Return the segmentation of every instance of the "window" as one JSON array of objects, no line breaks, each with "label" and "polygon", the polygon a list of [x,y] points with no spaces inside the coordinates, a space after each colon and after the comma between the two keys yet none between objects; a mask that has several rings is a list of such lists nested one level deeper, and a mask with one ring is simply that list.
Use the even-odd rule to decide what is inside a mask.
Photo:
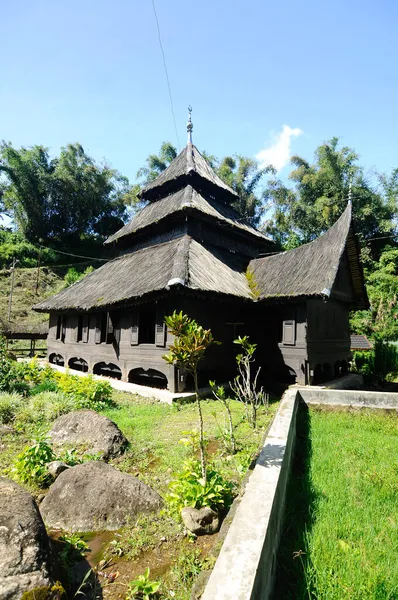
[{"label": "window", "polygon": [[84,315],[82,321],[82,342],[87,343],[89,339],[89,337],[90,319],[88,315]]},{"label": "window", "polygon": [[56,340],[60,340],[61,342],[65,342],[66,332],[66,319],[64,315],[59,315],[58,314],[57,319]]},{"label": "window", "polygon": [[57,319],[56,337],[57,341],[61,339],[62,321],[62,316],[59,316],[58,314]]},{"label": "window", "polygon": [[138,344],[155,344],[155,335],[156,313],[156,309],[153,305],[148,307],[141,307],[139,314],[139,325]]},{"label": "window", "polygon": [[96,319],[95,338],[95,344],[105,343],[107,339],[107,331],[108,313],[102,313],[97,315]]},{"label": "window", "polygon": [[78,318],[77,337],[76,339],[78,343],[82,341],[83,333],[83,318],[84,317],[80,316]]}]

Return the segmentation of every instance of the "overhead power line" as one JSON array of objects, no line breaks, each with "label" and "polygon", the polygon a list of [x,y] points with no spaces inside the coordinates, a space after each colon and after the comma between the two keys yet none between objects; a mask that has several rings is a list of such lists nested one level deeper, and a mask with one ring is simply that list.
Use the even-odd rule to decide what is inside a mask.
[{"label": "overhead power line", "polygon": [[109,261],[109,259],[105,259],[99,258],[89,257],[75,254],[61,251],[41,245],[41,248],[57,253],[62,255],[85,259],[92,261],[110,262]]},{"label": "overhead power line", "polygon": [[178,150],[180,150],[180,144],[177,127],[172,96],[170,83],[167,66],[165,55],[162,42],[159,21],[155,5],[155,0],[152,0],[152,4],[153,10],[155,17],[157,26],[158,36],[159,43],[163,59],[163,63],[164,67],[167,84],[170,101],[172,116],[176,135]]}]

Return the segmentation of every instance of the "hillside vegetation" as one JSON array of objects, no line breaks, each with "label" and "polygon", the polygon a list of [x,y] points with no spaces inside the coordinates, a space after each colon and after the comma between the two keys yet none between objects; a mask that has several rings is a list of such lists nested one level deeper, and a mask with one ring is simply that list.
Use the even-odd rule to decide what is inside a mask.
[{"label": "hillside vegetation", "polygon": [[[37,269],[33,268],[19,268],[15,268],[13,297],[12,299],[11,322],[14,325],[31,325],[47,321],[48,315],[43,313],[39,313],[32,310],[33,305],[59,291],[65,286],[64,275],[64,270],[43,267],[40,272],[38,291],[36,296],[36,291]],[[0,317],[1,321],[8,322],[8,310],[11,281],[11,269],[0,269]]]}]

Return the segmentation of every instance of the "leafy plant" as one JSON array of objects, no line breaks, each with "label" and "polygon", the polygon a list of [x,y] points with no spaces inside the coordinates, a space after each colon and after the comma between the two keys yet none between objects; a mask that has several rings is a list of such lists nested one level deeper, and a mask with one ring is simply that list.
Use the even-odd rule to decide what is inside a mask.
[{"label": "leafy plant", "polygon": [[169,330],[175,337],[174,342],[170,347],[170,352],[162,357],[167,363],[179,366],[187,370],[193,376],[196,402],[198,414],[199,428],[199,440],[201,472],[204,482],[206,482],[206,464],[204,444],[204,437],[203,418],[199,394],[198,383],[198,364],[203,357],[205,352],[209,346],[221,343],[214,339],[210,330],[206,330],[193,319],[190,318],[182,312],[178,313],[175,310],[172,315],[165,318],[165,322]]},{"label": "leafy plant", "polygon": [[94,269],[92,266],[88,266],[83,272],[78,271],[77,269],[73,267],[68,269],[68,270],[64,278],[65,283],[65,287],[68,287],[84,278],[87,275],[94,271]]},{"label": "leafy plant", "polygon": [[126,597],[126,600],[131,600],[135,599],[144,600],[151,600],[156,597],[156,595],[160,587],[160,581],[154,581],[149,578],[150,574],[149,566],[143,574],[129,584],[129,590]]},{"label": "leafy plant", "polygon": [[237,450],[236,439],[234,433],[234,429],[231,410],[230,407],[230,399],[227,395],[223,386],[216,386],[215,381],[209,381],[210,386],[212,390],[214,397],[224,405],[227,414],[228,420],[228,431],[221,430],[221,434],[224,445],[227,451],[231,453],[231,454],[235,454]]},{"label": "leafy plant", "polygon": [[76,408],[89,408],[95,410],[101,410],[113,405],[112,396],[112,387],[108,382],[96,381],[92,376],[82,377],[75,376],[68,373],[62,373],[56,372],[56,379],[59,390],[66,394],[74,397],[76,404]]},{"label": "leafy plant", "polygon": [[34,483],[43,487],[52,480],[47,470],[47,463],[54,461],[56,457],[51,447],[43,437],[38,437],[31,446],[27,448],[21,453],[17,457],[15,465],[15,471],[20,481],[28,483]]},{"label": "leafy plant", "polygon": [[256,429],[258,407],[262,405],[268,405],[269,397],[262,388],[257,391],[257,380],[261,367],[259,367],[253,379],[251,371],[254,361],[254,355],[257,345],[249,343],[249,336],[239,337],[233,343],[240,345],[242,349],[242,353],[236,356],[236,360],[238,367],[238,376],[229,384],[232,390],[240,401],[245,404],[246,418],[252,427]]},{"label": "leafy plant", "polygon": [[227,508],[231,505],[234,494],[234,484],[225,480],[215,469],[208,467],[206,480],[202,477],[200,460],[193,458],[184,462],[182,469],[169,484],[170,491],[167,495],[166,498],[172,510],[178,512],[183,508],[187,506],[191,506],[195,508],[200,508],[204,506],[208,506],[214,509],[220,509]]},{"label": "leafy plant", "polygon": [[65,566],[70,566],[77,562],[81,560],[89,550],[88,546],[84,539],[77,534],[69,533],[71,534],[64,534],[59,537],[59,540],[64,543],[64,547],[60,553],[60,557],[62,561]]}]

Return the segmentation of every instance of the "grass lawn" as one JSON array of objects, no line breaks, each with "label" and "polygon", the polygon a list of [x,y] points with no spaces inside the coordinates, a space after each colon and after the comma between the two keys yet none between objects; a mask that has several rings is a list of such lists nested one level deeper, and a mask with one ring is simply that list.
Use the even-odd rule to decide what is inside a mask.
[{"label": "grass lawn", "polygon": [[[142,516],[117,532],[99,532],[85,536],[91,551],[86,557],[90,565],[98,575],[91,595],[86,590],[86,597],[94,599],[100,585],[104,586],[104,597],[111,599],[125,599],[128,583],[150,567],[152,578],[162,582],[160,597],[188,600],[193,582],[201,570],[213,566],[217,549],[221,542],[218,535],[195,538],[187,534],[179,520],[166,512],[160,515]],[[189,431],[197,428],[196,404],[186,404],[173,406],[116,391],[112,394],[116,405],[101,412],[117,423],[129,442],[129,447],[122,456],[111,461],[115,467],[138,477],[164,496],[174,473],[180,470],[184,459],[192,455],[192,450],[180,442],[180,438],[186,438]],[[211,400],[203,400],[202,405],[209,460],[226,479],[237,483],[237,491],[253,459],[257,454],[266,430],[271,422],[279,402],[272,402],[268,409],[260,409],[258,415],[258,430],[253,430],[244,419],[244,406],[235,400],[231,404],[239,450],[235,456],[228,455],[224,449],[221,432],[226,424],[222,403]],[[25,428],[24,432],[14,431],[1,435],[0,474],[15,477],[12,470],[16,455],[29,445],[38,433],[49,431],[51,422],[42,422]],[[47,491],[24,484],[36,496]],[[109,585],[106,575],[118,573],[116,582]]]},{"label": "grass lawn", "polygon": [[278,559],[275,599],[360,600],[398,600],[398,416],[396,412],[314,409],[302,409],[299,415],[298,441],[293,474],[289,485],[287,507],[281,548]]}]

